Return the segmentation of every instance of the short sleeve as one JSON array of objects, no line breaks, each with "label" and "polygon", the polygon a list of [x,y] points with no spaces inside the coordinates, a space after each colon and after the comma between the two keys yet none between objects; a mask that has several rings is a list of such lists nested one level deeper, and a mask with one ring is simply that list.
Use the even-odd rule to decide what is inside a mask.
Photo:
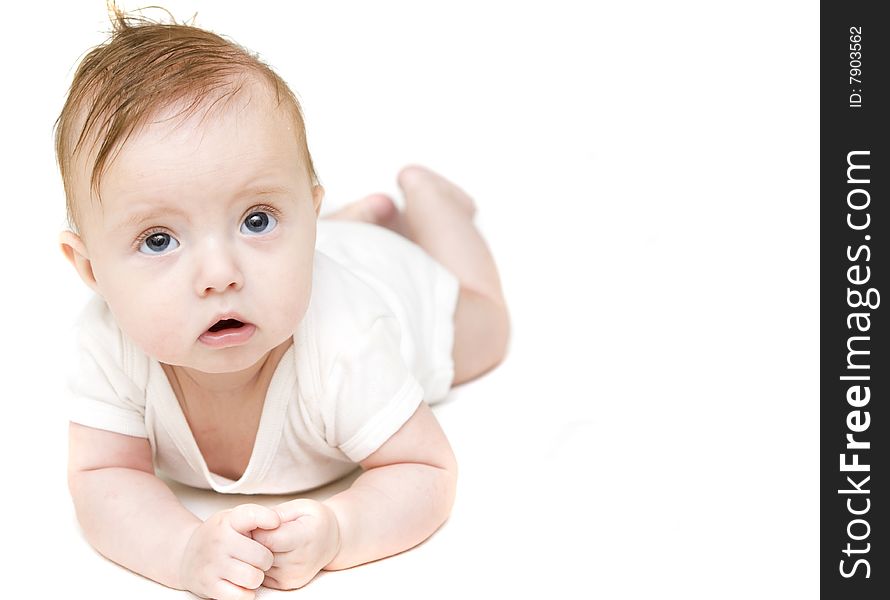
[{"label": "short sleeve", "polygon": [[145,395],[126,371],[126,342],[104,303],[95,300],[90,303],[81,316],[74,339],[74,351],[67,379],[67,414],[70,421],[87,426],[132,436],[147,438],[148,434],[145,425]]},{"label": "short sleeve", "polygon": [[325,437],[328,444],[338,448],[353,462],[359,462],[381,447],[413,414],[423,398],[423,389],[407,367],[400,353],[400,334],[398,320],[392,316],[379,316],[368,330],[342,350],[334,361],[325,384],[321,409],[325,427]]}]

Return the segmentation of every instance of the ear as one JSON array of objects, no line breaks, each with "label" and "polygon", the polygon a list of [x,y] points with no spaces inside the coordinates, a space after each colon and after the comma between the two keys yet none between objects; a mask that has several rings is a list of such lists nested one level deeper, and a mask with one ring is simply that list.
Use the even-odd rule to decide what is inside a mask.
[{"label": "ear", "polygon": [[312,192],[314,208],[317,216],[319,215],[324,195],[324,189],[321,185],[317,184],[313,186]]},{"label": "ear", "polygon": [[86,247],[80,236],[69,230],[65,230],[60,234],[59,241],[62,252],[75,269],[85,284],[98,293],[98,288]]}]

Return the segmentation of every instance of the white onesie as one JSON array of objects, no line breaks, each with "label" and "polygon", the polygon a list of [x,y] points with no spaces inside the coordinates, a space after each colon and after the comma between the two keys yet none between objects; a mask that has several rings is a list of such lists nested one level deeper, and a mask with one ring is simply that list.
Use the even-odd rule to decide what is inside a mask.
[{"label": "white onesie", "polygon": [[68,419],[82,425],[149,439],[156,469],[174,481],[227,493],[292,493],[317,487],[345,475],[392,436],[413,414],[422,399],[431,404],[447,395],[453,376],[453,318],[458,292],[458,280],[416,245],[389,230],[362,223],[321,220],[318,229],[311,300],[307,312],[271,379],[249,464],[237,482],[209,471],[161,365],[137,348],[117,326],[105,302],[98,295],[90,301],[79,319],[76,338],[77,354],[69,380]]}]

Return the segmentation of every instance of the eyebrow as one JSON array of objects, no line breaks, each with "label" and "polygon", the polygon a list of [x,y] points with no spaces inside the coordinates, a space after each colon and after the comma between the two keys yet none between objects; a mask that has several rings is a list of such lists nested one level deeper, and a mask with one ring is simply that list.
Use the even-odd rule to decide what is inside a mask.
[{"label": "eyebrow", "polygon": [[[139,226],[148,221],[152,221],[171,214],[177,215],[183,218],[189,223],[192,223],[187,213],[176,205],[164,205],[155,207],[145,211],[136,211],[119,221],[116,227],[118,229],[127,229]],[[287,188],[280,186],[260,185],[254,186],[248,185],[242,189],[239,193],[233,196],[232,203],[246,196],[254,197],[268,195],[285,194],[289,192]]]},{"label": "eyebrow", "polygon": [[117,224],[116,229],[127,229],[139,226],[148,221],[152,221],[171,214],[175,214],[183,217],[186,221],[190,221],[186,212],[175,206],[161,206],[154,207],[146,211],[140,211],[134,212],[127,217],[123,219]]},{"label": "eyebrow", "polygon": [[243,197],[248,195],[253,196],[284,194],[290,193],[290,189],[284,186],[264,185],[249,185],[244,187],[236,197]]}]

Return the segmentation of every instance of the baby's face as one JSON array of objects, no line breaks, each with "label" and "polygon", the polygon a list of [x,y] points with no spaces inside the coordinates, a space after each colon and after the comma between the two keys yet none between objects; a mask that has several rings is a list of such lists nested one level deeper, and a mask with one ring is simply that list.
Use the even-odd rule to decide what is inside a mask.
[{"label": "baby's face", "polygon": [[[208,373],[232,372],[248,368],[293,334],[306,310],[310,296],[316,220],[323,190],[311,182],[289,118],[275,107],[267,92],[260,89],[237,95],[227,107],[204,116],[203,111],[184,122],[162,115],[129,139],[101,179],[101,203],[82,203],[82,228],[97,291],[104,297],[122,330],[148,355],[164,363],[187,367]],[[246,324],[212,333],[209,328],[228,315]],[[77,182],[80,199],[90,191],[86,176]]]}]

